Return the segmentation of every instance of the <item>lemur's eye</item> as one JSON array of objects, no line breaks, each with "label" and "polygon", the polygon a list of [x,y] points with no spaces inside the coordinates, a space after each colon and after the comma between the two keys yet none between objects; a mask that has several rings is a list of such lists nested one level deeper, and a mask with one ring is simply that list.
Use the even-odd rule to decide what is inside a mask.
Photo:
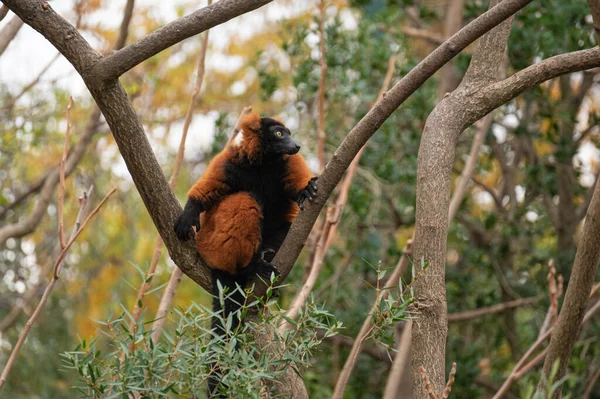
[{"label": "lemur's eye", "polygon": [[282,132],[280,131],[278,131],[274,134],[278,137],[281,137],[282,136]]}]

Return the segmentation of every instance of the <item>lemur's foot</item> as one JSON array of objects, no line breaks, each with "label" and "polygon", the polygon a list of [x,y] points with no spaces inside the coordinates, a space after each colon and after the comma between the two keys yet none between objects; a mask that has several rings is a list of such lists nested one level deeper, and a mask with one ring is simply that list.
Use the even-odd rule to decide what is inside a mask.
[{"label": "lemur's foot", "polygon": [[305,188],[301,190],[298,197],[297,203],[302,211],[304,208],[304,203],[306,199],[313,202],[314,197],[316,197],[318,189],[316,181],[319,177],[312,177]]},{"label": "lemur's foot", "polygon": [[261,257],[258,262],[259,262],[258,269],[256,274],[261,278],[267,282],[271,282],[271,275],[274,274],[276,278],[280,278],[280,273],[276,267],[272,263],[268,262]]}]

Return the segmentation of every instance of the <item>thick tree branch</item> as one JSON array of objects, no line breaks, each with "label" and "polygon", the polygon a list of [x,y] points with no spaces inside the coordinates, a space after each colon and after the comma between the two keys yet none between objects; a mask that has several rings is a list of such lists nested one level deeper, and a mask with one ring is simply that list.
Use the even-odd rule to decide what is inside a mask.
[{"label": "thick tree branch", "polygon": [[146,36],[103,59],[91,69],[89,79],[97,83],[110,81],[116,79],[126,72],[142,62],[181,41],[196,35],[238,16],[256,9],[268,3],[273,0],[222,0],[205,7],[166,25]]}]

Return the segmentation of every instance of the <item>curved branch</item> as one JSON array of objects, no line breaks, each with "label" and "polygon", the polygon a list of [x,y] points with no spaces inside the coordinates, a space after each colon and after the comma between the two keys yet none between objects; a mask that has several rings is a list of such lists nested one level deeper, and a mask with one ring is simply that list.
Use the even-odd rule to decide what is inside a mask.
[{"label": "curved branch", "polygon": [[551,57],[520,71],[501,81],[491,84],[484,89],[474,90],[468,98],[469,106],[474,106],[473,111],[465,121],[465,127],[473,123],[493,110],[511,100],[526,91],[548,80],[564,75],[600,66],[600,46],[594,48],[572,52]]},{"label": "curved branch", "polygon": [[137,65],[175,44],[183,40],[196,35],[238,16],[256,9],[272,1],[273,0],[221,0],[174,21],[103,59],[93,67],[90,73],[90,80],[98,82],[114,80]]}]

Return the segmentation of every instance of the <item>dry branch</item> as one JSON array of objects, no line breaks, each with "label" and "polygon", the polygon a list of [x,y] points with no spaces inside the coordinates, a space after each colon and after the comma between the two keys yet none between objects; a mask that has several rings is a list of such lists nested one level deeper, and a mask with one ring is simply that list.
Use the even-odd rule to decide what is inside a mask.
[{"label": "dry branch", "polygon": [[383,399],[394,399],[398,398],[398,391],[400,388],[401,379],[404,374],[409,361],[412,327],[412,320],[408,320],[405,325],[400,339],[397,346],[397,352],[394,358],[393,364],[387,380],[385,390],[383,395]]},{"label": "dry branch", "polygon": [[453,219],[464,197],[468,183],[478,162],[479,152],[484,141],[486,135],[491,125],[493,118],[492,114],[490,113],[480,121],[481,123],[477,126],[477,130],[474,137],[468,159],[459,178],[456,183],[456,188],[450,201],[448,218],[450,223]]},{"label": "dry branch", "polygon": [[458,322],[481,318],[488,315],[502,312],[506,310],[534,304],[540,301],[544,297],[540,296],[528,298],[522,298],[498,304],[483,308],[467,311],[456,313],[448,313],[448,322]]},{"label": "dry branch", "polygon": [[23,22],[18,16],[14,16],[0,31],[0,56],[2,55],[10,43],[16,36],[23,24]]}]

